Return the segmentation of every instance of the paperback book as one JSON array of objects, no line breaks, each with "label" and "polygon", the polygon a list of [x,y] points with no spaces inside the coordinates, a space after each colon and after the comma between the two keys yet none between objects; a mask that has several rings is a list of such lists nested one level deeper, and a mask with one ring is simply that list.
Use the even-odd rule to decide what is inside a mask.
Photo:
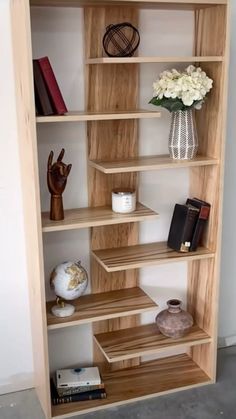
[{"label": "paperback book", "polygon": [[57,388],[67,388],[84,386],[99,385],[101,384],[101,379],[98,367],[89,367],[85,368],[69,369],[56,370],[56,384]]},{"label": "paperback book", "polygon": [[58,388],[57,387],[57,391],[60,398],[61,397],[70,396],[74,394],[78,394],[96,390],[103,389],[105,388],[104,383],[100,383],[102,384],[96,385],[80,386],[76,387]]}]

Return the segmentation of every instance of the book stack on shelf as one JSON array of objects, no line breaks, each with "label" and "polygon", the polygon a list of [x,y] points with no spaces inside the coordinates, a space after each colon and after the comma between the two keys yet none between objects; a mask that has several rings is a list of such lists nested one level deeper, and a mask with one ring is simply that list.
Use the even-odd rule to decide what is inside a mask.
[{"label": "book stack on shelf", "polygon": [[57,370],[56,373],[55,378],[51,378],[51,394],[52,404],[55,405],[88,400],[102,399],[106,399],[106,393],[104,384],[101,379],[98,367],[90,367],[88,368],[69,369]]},{"label": "book stack on shelf", "polygon": [[191,252],[196,251],[201,242],[206,223],[209,217],[210,209],[210,204],[197,198],[187,199],[186,204],[182,205],[176,203],[171,223],[169,235],[168,240],[168,246],[172,249],[182,252]]},{"label": "book stack on shelf", "polygon": [[68,112],[67,108],[65,104],[64,100],[54,73],[48,57],[44,57],[42,58],[33,60],[34,81],[35,99],[36,111],[37,115],[41,115],[45,116],[52,115],[63,115]]}]

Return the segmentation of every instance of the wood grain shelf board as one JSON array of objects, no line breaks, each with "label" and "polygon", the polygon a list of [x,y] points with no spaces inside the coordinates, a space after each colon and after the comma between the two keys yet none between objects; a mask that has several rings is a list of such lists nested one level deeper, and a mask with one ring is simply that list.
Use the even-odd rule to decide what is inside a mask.
[{"label": "wood grain shelf board", "polygon": [[157,309],[157,305],[140,287],[135,287],[133,288],[129,288],[106,292],[81,296],[79,299],[72,301],[76,308],[76,310],[74,314],[68,318],[59,318],[52,315],[51,310],[52,306],[55,305],[55,301],[47,302],[47,318],[48,330],[56,329],[104,320],[142,313],[150,311],[154,311]]},{"label": "wood grain shelf board", "polygon": [[110,57],[90,58],[86,60],[86,64],[133,64],[138,63],[142,64],[147,63],[182,63],[215,62],[221,62],[224,60],[223,56],[189,56],[187,57],[171,56],[162,57],[149,56],[145,57]]},{"label": "wood grain shelf board", "polygon": [[218,160],[213,158],[202,156],[198,156],[191,160],[175,160],[171,159],[168,155],[161,155],[157,156],[143,156],[135,158],[123,160],[115,161],[97,161],[95,160],[89,161],[89,165],[102,172],[106,174],[136,172],[156,170],[169,169],[173,169],[185,167],[189,167],[206,166],[211,165],[218,164]]},{"label": "wood grain shelf board", "polygon": [[138,400],[150,398],[175,392],[181,390],[197,387],[212,383],[210,379],[187,354],[182,354],[175,356],[143,363],[136,367],[113,371],[102,375],[107,394],[107,399],[78,402],[67,404],[63,404],[56,406],[52,406],[52,416],[61,419],[68,417],[95,411],[113,406],[117,406],[133,402]]},{"label": "wood grain shelf board", "polygon": [[65,216],[64,220],[60,221],[54,221],[50,220],[49,216],[49,212],[42,213],[42,230],[44,233],[48,232],[52,232],[76,229],[93,227],[126,223],[133,222],[138,222],[156,218],[160,215],[158,213],[140,203],[137,203],[136,209],[134,212],[127,214],[119,214],[113,212],[110,206],[100,207],[83,208],[77,209],[65,210],[64,214]]},{"label": "wood grain shelf board", "polygon": [[190,331],[185,337],[177,339],[169,338],[166,337],[159,332],[156,324],[149,324],[131,328],[98,334],[93,337],[95,341],[109,363],[130,359],[141,356],[156,354],[169,349],[177,349],[181,347],[190,347],[211,342],[210,336],[196,325],[193,326]]},{"label": "wood grain shelf board", "polygon": [[129,110],[131,111],[125,111],[103,112],[78,112],[80,111],[69,112],[64,115],[39,116],[36,117],[36,122],[38,123],[73,122],[99,121],[118,120],[143,119],[147,119],[160,118],[161,114],[159,111],[141,110],[133,110],[135,111]]},{"label": "wood grain shelf board", "polygon": [[92,252],[92,254],[100,265],[108,272],[114,272],[124,270],[140,268],[147,266],[178,262],[214,258],[214,252],[204,247],[199,247],[196,252],[183,253],[174,251],[168,247],[166,242],[158,242],[156,243],[140,244],[131,246],[116,248],[97,250]]},{"label": "wood grain shelf board", "polygon": [[132,6],[138,8],[144,9],[148,8],[153,9],[176,10],[194,10],[204,8],[206,8],[217,5],[226,5],[228,0],[201,0],[197,1],[181,0],[171,0],[173,1],[165,0],[107,0],[30,0],[30,6],[64,7],[68,7],[103,6],[109,6],[113,5]]}]

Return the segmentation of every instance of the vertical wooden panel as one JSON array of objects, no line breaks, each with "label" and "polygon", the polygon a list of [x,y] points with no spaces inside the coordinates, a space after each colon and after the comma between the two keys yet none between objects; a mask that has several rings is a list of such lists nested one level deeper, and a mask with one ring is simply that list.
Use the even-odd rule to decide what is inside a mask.
[{"label": "vertical wooden panel", "polygon": [[229,21],[226,23],[227,15],[227,6],[218,5],[213,7],[199,9],[195,11],[195,53],[203,56],[212,55],[217,55],[221,56],[225,55],[227,48],[227,42],[228,42],[226,38]]},{"label": "vertical wooden panel", "polygon": [[31,319],[33,346],[35,385],[37,393],[47,419],[51,417],[51,409],[49,385],[49,373],[46,318],[43,259],[40,205],[39,191],[36,134],[35,115],[33,93],[32,62],[29,5],[27,0],[11,0],[10,4],[11,10],[11,18],[14,65],[18,131],[18,139],[21,168],[21,181],[23,193],[27,262],[31,312]]},{"label": "vertical wooden panel", "polygon": [[[87,90],[86,94],[87,100],[87,111],[100,111],[129,110],[138,108],[139,69],[137,65],[117,65],[113,64],[104,66],[100,65],[87,66]],[[88,159],[112,160],[138,156],[138,121],[133,120],[127,121],[120,121],[101,121],[88,123],[87,129],[88,139]],[[84,17],[86,58],[103,56],[102,39],[108,24],[128,21],[138,27],[138,12],[135,8],[123,7],[105,7],[96,8],[90,7],[85,9]],[[89,166],[88,173],[89,205],[93,207],[100,205],[111,204],[111,192],[113,188],[123,186],[137,188],[138,175],[134,173],[129,173],[110,175],[102,174]],[[93,228],[91,232],[91,249],[118,247],[138,243],[138,225],[131,223],[130,224],[105,227]],[[91,270],[92,293],[136,286],[138,282],[138,272],[134,270],[115,273],[111,274],[107,273],[98,265],[96,261],[92,259]],[[94,333],[109,331],[137,325],[139,320],[137,316],[122,318],[100,322],[94,325]],[[94,353],[94,362],[104,368],[110,368],[95,346]],[[114,364],[113,369],[137,364],[139,360],[135,359]]]},{"label": "vertical wooden panel", "polygon": [[189,264],[188,307],[199,326],[213,337],[213,343],[194,347],[191,351],[194,360],[214,381],[216,374],[217,326],[220,257],[221,245],[223,183],[224,165],[224,158],[226,127],[227,81],[229,46],[229,13],[228,6],[217,6],[196,11],[196,48],[195,53],[201,55],[209,55],[214,54],[226,56],[223,63],[205,63],[200,65],[214,81],[213,89],[202,110],[196,113],[200,144],[200,152],[219,159],[219,166],[196,168],[191,169],[191,181],[190,194],[207,201],[211,204],[211,211],[208,229],[203,240],[204,244],[216,252],[215,258],[211,260],[196,261]]}]

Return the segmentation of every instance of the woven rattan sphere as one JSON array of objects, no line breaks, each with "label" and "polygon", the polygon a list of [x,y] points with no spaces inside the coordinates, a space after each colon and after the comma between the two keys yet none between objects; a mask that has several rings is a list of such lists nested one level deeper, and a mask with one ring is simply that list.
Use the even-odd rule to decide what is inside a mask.
[{"label": "woven rattan sphere", "polygon": [[106,32],[103,38],[103,46],[106,53],[109,57],[128,57],[132,56],[138,47],[140,42],[140,36],[138,31],[132,24],[127,22],[122,23],[109,25],[106,29]]}]

